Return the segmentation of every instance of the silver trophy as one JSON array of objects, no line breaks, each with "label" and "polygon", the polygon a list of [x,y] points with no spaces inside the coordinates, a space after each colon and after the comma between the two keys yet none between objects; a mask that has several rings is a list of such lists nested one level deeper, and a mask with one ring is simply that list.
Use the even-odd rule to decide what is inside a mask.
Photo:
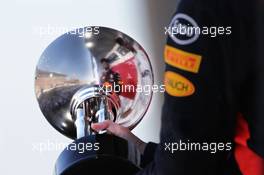
[{"label": "silver trophy", "polygon": [[[135,152],[130,150],[134,147],[129,143],[122,139],[109,134],[104,131],[96,132],[91,129],[91,124],[111,120],[119,124],[132,130],[140,121],[145,114],[150,104],[152,96],[152,91],[148,87],[152,87],[153,83],[153,74],[149,58],[143,48],[134,40],[123,33],[113,29],[93,26],[78,29],[69,32],[59,37],[47,47],[41,56],[36,69],[35,82],[35,91],[40,108],[45,117],[52,126],[58,131],[64,135],[75,140],[61,154],[58,159],[55,168],[55,174],[61,175],[104,174],[112,170],[114,174],[133,174],[139,170],[138,162],[139,162],[138,156]],[[85,144],[87,149],[81,152],[77,149],[69,149],[72,147],[78,148],[78,146]]]}]

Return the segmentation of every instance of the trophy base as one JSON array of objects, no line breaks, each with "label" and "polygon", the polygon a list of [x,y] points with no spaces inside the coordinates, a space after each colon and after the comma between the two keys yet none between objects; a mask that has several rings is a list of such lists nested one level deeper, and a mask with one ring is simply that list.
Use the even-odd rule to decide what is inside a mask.
[{"label": "trophy base", "polygon": [[103,175],[107,174],[124,175],[133,175],[141,169],[132,160],[137,160],[134,158],[131,159],[131,151],[129,151],[129,145],[127,141],[118,137],[112,135],[104,134],[100,134],[96,135],[93,135],[76,140],[67,147],[61,154],[58,159],[56,163],[55,172],[56,175]]}]

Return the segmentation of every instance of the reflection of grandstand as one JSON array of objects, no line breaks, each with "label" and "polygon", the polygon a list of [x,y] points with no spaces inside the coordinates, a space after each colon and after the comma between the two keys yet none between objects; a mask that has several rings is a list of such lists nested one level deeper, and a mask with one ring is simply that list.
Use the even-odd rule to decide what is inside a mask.
[{"label": "reflection of grandstand", "polygon": [[53,72],[49,72],[42,70],[38,69],[37,72],[35,79],[35,88],[37,96],[41,95],[43,92],[57,87],[66,86],[76,85],[81,83],[78,79],[72,78],[66,75],[58,73]]}]

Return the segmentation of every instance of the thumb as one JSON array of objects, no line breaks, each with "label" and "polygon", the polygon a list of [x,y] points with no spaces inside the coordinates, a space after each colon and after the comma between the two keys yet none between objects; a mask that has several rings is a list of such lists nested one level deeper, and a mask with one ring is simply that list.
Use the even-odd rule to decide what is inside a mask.
[{"label": "thumb", "polygon": [[92,129],[98,132],[102,130],[104,130],[108,128],[110,124],[110,121],[106,120],[108,121],[104,121],[99,123],[92,123],[92,126],[91,124]]},{"label": "thumb", "polygon": [[131,133],[130,132],[128,128],[123,127],[116,123],[112,121],[108,120],[98,123],[92,123],[91,128],[92,126],[92,129],[98,132],[102,130],[106,130],[110,133],[117,136],[122,138],[127,139]]}]

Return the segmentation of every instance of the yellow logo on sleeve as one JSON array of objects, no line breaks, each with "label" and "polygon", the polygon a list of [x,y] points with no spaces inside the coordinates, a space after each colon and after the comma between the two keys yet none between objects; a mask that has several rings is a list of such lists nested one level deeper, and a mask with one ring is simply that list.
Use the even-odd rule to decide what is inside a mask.
[{"label": "yellow logo on sleeve", "polygon": [[164,53],[165,62],[170,65],[183,70],[195,73],[198,73],[199,71],[200,66],[202,58],[202,56],[198,55],[183,51],[179,49],[166,45]]},{"label": "yellow logo on sleeve", "polygon": [[186,78],[182,76],[179,74],[169,71],[168,71],[166,72],[165,73],[165,77],[164,82],[166,91],[169,95],[179,97],[184,97],[192,95],[195,91],[195,88],[192,82],[191,82]]}]

